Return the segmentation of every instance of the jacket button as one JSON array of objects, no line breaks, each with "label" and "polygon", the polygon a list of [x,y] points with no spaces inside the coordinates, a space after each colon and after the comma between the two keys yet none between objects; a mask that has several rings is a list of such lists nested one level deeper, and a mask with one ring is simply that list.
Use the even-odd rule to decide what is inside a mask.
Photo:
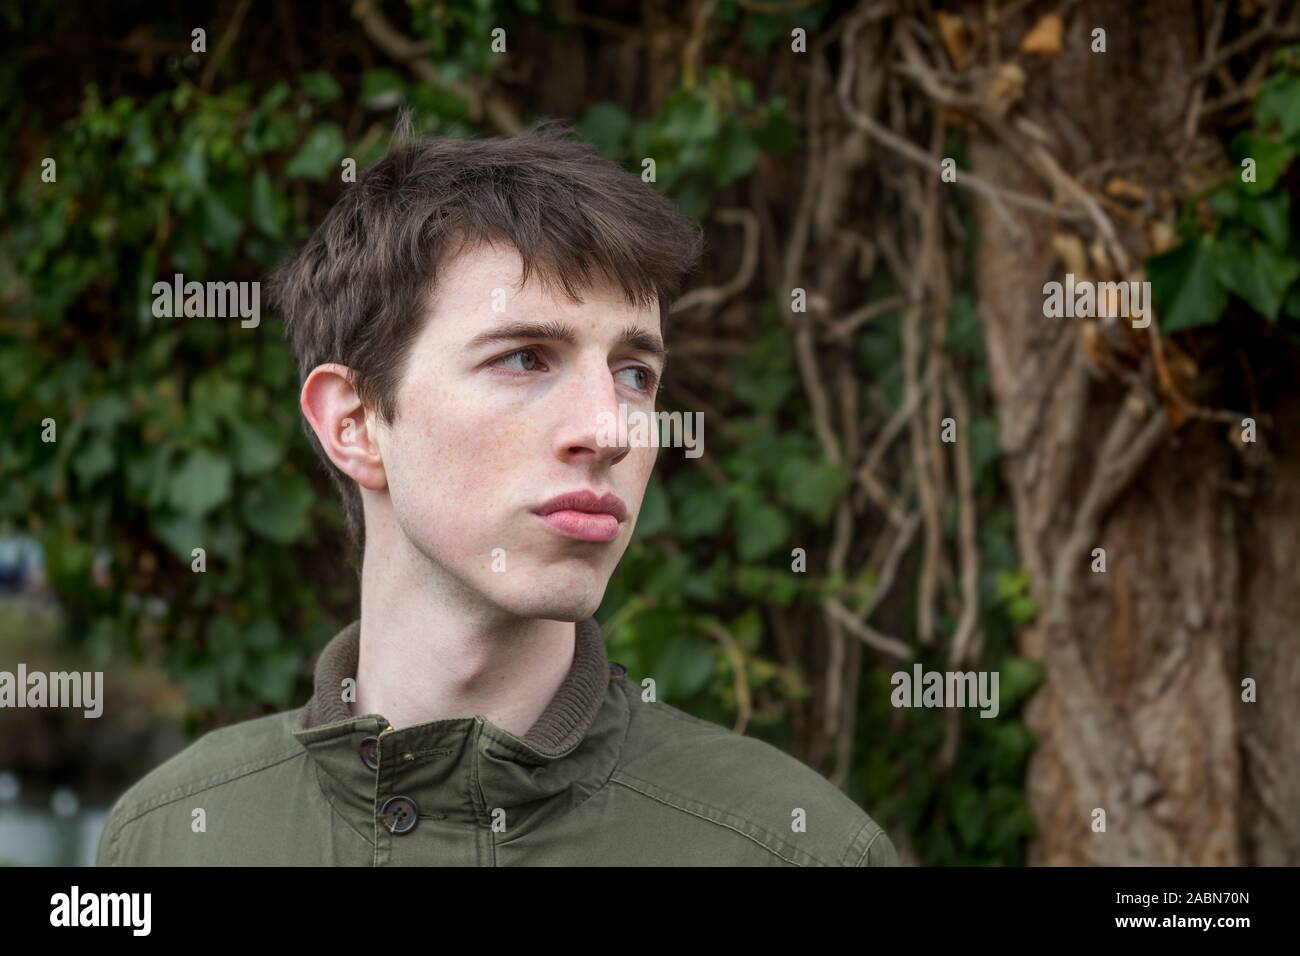
[{"label": "jacket button", "polygon": [[613,662],[609,662],[609,669],[611,678],[615,680],[623,680],[627,672],[626,668],[621,663]]},{"label": "jacket button", "polygon": [[368,736],[362,740],[360,747],[360,756],[364,764],[371,770],[377,770],[379,765],[378,758],[378,736]]},{"label": "jacket button", "polygon": [[418,808],[414,801],[404,796],[393,796],[386,801],[381,809],[381,813],[390,832],[396,834],[402,834],[410,831],[416,826],[418,815]]}]

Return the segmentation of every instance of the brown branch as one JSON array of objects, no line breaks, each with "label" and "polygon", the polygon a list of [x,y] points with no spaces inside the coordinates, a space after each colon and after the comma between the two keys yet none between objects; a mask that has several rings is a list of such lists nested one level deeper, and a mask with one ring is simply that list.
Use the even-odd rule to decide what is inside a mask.
[{"label": "brown branch", "polygon": [[209,92],[219,69],[237,38],[250,5],[251,0],[240,0],[219,41],[201,76],[199,86],[205,93]]},{"label": "brown branch", "polygon": [[1300,38],[1300,30],[1292,23],[1280,28],[1275,25],[1279,5],[1275,4],[1270,6],[1264,18],[1258,26],[1208,56],[1191,73],[1192,79],[1199,79],[1214,72],[1233,57],[1241,53],[1263,40],[1271,40],[1278,43],[1289,42]]},{"label": "brown branch", "polygon": [[861,605],[854,613],[856,619],[863,624],[879,607],[891,591],[902,558],[906,553],[920,523],[920,514],[915,512],[904,519],[887,555],[882,564],[870,596],[864,599]]},{"label": "brown branch", "polygon": [[966,661],[970,648],[970,642],[978,624],[980,555],[978,545],[973,480],[970,464],[970,408],[965,393],[955,374],[950,369],[944,380],[958,426],[958,441],[954,449],[958,496],[960,503],[959,526],[959,544],[961,567],[962,608],[951,646],[950,665],[957,669]]},{"label": "brown branch", "polygon": [[[1208,77],[1208,73],[1194,79],[1184,132],[1186,140],[1190,142],[1196,135]],[[1219,0],[1215,7],[1214,16],[1207,36],[1206,47],[1208,55],[1213,56],[1221,37],[1228,7],[1227,0]]]},{"label": "brown branch", "polygon": [[[872,117],[862,112],[853,104],[850,92],[852,77],[856,63],[853,46],[855,33],[860,25],[861,15],[856,15],[845,30],[842,66],[837,89],[839,103],[848,119],[881,144],[937,175],[938,167],[934,157],[908,140],[885,127]],[[956,178],[955,184],[979,193],[991,202],[1005,220],[1010,221],[1003,204],[1014,205],[1055,218],[1069,220],[1077,218],[1077,213],[1062,209],[1036,197],[1026,195],[996,185],[971,172],[963,170]]]},{"label": "brown branch", "polygon": [[703,623],[705,628],[720,644],[732,667],[733,685],[737,700],[738,717],[732,731],[738,734],[743,734],[752,716],[752,700],[746,672],[744,655],[736,640],[724,626],[714,620]]},{"label": "brown branch", "polygon": [[436,68],[427,58],[427,47],[408,38],[393,26],[374,0],[355,0],[352,8],[353,16],[359,20],[367,36],[391,58],[407,67],[423,82],[435,89],[448,89],[465,100],[468,105],[471,118],[477,123],[485,118],[500,132],[507,135],[515,135],[523,129],[523,123],[513,109],[504,99],[489,94],[484,96],[468,82],[461,80],[444,83]]},{"label": "brown branch", "polygon": [[908,645],[897,639],[881,633],[858,619],[834,597],[828,597],[823,601],[823,606],[829,615],[867,646],[901,660],[910,660],[914,654]]},{"label": "brown branch", "polygon": [[717,0],[695,0],[698,4],[694,13],[691,30],[686,42],[683,46],[682,59],[681,85],[686,89],[696,86],[700,58],[709,19],[716,8]]},{"label": "brown branch", "polygon": [[672,305],[671,312],[673,316],[697,307],[718,305],[747,288],[752,280],[757,267],[760,232],[757,218],[752,211],[740,208],[721,209],[716,215],[717,221],[728,224],[741,224],[744,234],[741,261],[735,276],[722,285],[697,288],[686,293]]},{"label": "brown branch", "polygon": [[[1097,541],[1102,518],[1170,431],[1168,418],[1157,409],[1150,408],[1136,393],[1130,393],[1108,432],[1097,458],[1097,464],[1054,568],[1048,622],[1062,637],[1071,617],[1073,590],[1083,556]],[[1141,426],[1140,418],[1144,413],[1149,419]]]},{"label": "brown branch", "polygon": [[842,319],[835,322],[828,331],[830,337],[843,340],[851,336],[859,327],[883,314],[901,307],[907,302],[902,296],[892,296],[862,305]]}]

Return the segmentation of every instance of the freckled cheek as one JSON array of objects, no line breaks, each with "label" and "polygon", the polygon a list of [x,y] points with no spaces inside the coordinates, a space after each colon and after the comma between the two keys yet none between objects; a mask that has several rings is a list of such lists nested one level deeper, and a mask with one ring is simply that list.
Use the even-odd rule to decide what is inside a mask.
[{"label": "freckled cheek", "polygon": [[619,489],[630,510],[638,513],[649,478],[653,471],[657,459],[656,448],[633,448],[622,464],[627,466],[625,484]]},{"label": "freckled cheek", "polygon": [[430,483],[430,495],[437,495],[440,508],[450,504],[485,503],[508,492],[519,470],[527,464],[529,428],[523,416],[444,394],[437,406],[428,408],[420,423],[417,456],[434,478]]}]

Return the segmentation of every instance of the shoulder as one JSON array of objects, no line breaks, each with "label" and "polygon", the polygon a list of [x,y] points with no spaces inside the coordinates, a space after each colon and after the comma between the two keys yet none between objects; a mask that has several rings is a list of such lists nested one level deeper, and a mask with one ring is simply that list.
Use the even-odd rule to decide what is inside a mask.
[{"label": "shoulder", "polygon": [[623,682],[631,713],[623,754],[611,781],[645,797],[735,832],[790,864],[840,866],[899,865],[895,849],[885,832],[867,812],[817,771],[771,744],[696,717],[666,703],[643,701],[637,685],[629,679]]},{"label": "shoulder", "polygon": [[293,722],[299,710],[289,710],[245,721],[209,731],[138,780],[115,801],[106,820],[101,837],[97,862],[101,865],[112,862],[114,846],[128,827],[146,825],[151,816],[169,806],[192,796],[226,786],[304,755],[305,750],[292,735]]}]

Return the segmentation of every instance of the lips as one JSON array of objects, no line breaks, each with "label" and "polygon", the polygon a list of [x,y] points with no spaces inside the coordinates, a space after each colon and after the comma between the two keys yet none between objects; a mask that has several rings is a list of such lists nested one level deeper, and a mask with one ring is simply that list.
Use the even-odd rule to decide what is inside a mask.
[{"label": "lips", "polygon": [[611,493],[598,495],[590,491],[579,491],[558,495],[536,509],[535,513],[553,530],[567,537],[579,540],[597,542],[607,542],[616,538],[620,530],[620,525],[626,518],[627,510],[623,501]]}]

